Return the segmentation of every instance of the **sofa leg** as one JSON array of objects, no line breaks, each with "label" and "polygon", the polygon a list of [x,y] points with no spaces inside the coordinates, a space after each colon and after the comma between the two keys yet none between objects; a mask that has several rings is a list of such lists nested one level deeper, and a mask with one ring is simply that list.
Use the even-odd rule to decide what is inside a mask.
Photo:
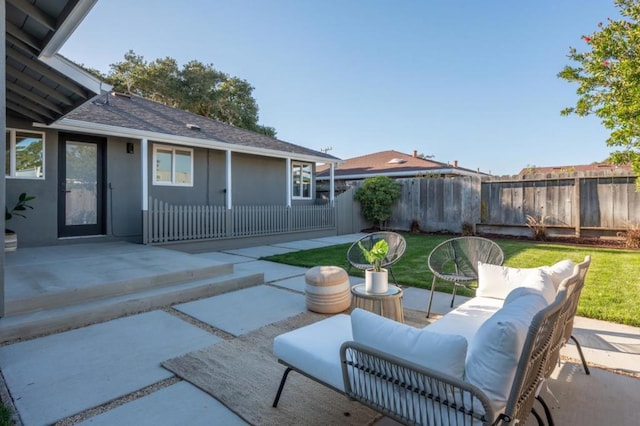
[{"label": "sofa leg", "polygon": [[585,359],[584,355],[582,351],[581,346],[577,339],[572,335],[571,334],[570,339],[574,341],[578,350],[585,372],[587,375],[591,375]]},{"label": "sofa leg", "polygon": [[533,407],[531,412],[536,419],[539,426],[545,426],[543,421],[539,414],[538,414],[534,408]]},{"label": "sofa leg", "polygon": [[550,426],[554,426],[554,423],[551,411],[546,403],[541,396],[537,395],[536,398],[542,406],[544,410],[546,418],[547,418],[547,425]]},{"label": "sofa leg", "polygon": [[276,408],[278,403],[288,375],[292,370],[292,368],[288,367],[287,367],[282,377],[277,393],[272,406],[275,408],[275,406]]}]

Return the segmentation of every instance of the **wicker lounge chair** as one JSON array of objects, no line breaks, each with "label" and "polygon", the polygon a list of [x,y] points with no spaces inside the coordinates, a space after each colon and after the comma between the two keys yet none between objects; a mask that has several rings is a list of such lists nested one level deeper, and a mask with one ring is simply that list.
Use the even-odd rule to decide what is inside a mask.
[{"label": "wicker lounge chair", "polygon": [[378,241],[383,239],[389,244],[389,250],[387,255],[380,266],[383,268],[387,268],[396,284],[398,284],[391,266],[400,260],[406,249],[406,240],[399,233],[384,231],[371,233],[361,238],[350,246],[347,252],[347,259],[349,263],[349,271],[354,267],[361,270],[371,269],[374,266],[367,262],[359,246],[359,242],[367,249],[371,249]]},{"label": "wicker lounge chair", "polygon": [[458,285],[466,287],[478,279],[478,262],[502,265],[504,258],[504,254],[501,248],[494,242],[488,239],[479,237],[459,237],[443,241],[430,252],[428,259],[428,265],[433,275],[431,291],[427,311],[427,317],[429,317],[432,304],[436,280],[440,279],[454,283],[452,294],[451,307],[453,307]]}]

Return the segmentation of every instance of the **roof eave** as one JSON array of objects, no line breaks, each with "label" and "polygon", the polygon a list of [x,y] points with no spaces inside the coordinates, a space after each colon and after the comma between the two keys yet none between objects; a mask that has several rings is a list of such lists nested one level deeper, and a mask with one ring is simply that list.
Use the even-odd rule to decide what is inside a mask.
[{"label": "roof eave", "polygon": [[57,130],[80,132],[137,139],[147,139],[157,142],[196,147],[225,150],[263,156],[282,158],[288,158],[297,160],[324,163],[336,163],[340,160],[325,157],[315,156],[268,149],[244,146],[213,139],[204,140],[199,138],[192,138],[156,132],[145,131],[116,126],[94,123],[66,118],[63,118],[49,125],[36,125],[36,127],[50,128]]},{"label": "roof eave", "polygon": [[[450,174],[470,176],[480,176],[483,174],[474,172],[462,170],[457,168],[443,168],[441,169],[428,169],[408,171],[398,172],[378,172],[357,174],[345,175],[335,174],[334,178],[337,180],[355,180],[364,179],[369,177],[376,176],[401,177],[411,178],[417,175],[442,174]],[[330,176],[318,176],[316,180],[328,180]]]}]

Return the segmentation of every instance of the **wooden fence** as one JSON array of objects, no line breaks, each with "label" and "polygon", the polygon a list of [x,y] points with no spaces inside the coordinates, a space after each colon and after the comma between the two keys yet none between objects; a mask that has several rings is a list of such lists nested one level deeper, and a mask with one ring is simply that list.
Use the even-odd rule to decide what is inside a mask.
[{"label": "wooden fence", "polygon": [[336,225],[335,208],[328,204],[319,205],[277,206],[235,206],[231,209],[221,206],[195,205],[174,205],[150,197],[147,226],[147,243],[163,243],[175,241],[201,240],[258,236],[285,233],[334,229]]},{"label": "wooden fence", "polygon": [[[635,175],[602,172],[586,174],[566,173],[523,177],[519,176],[481,180],[477,177],[463,176],[459,177],[399,179],[402,189],[400,199],[394,204],[392,216],[386,226],[391,229],[410,230],[415,223],[422,231],[460,233],[464,225],[471,225],[476,232],[512,235],[531,235],[526,225],[528,214],[547,224],[549,235],[577,235],[610,236],[628,228],[630,224],[640,224],[640,194],[635,185]],[[347,199],[340,199],[340,215],[361,215],[358,203],[353,201],[351,207]],[[340,233],[356,232],[373,225],[351,220],[355,227],[340,226]],[[340,216],[339,221],[343,226],[346,222]],[[348,196],[353,199],[352,192]]]}]

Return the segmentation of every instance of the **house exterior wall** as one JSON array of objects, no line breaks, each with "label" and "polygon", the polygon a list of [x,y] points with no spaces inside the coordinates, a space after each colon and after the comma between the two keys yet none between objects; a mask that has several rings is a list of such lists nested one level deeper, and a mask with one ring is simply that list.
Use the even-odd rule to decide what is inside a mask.
[{"label": "house exterior wall", "polygon": [[17,201],[20,194],[24,192],[37,198],[30,202],[34,209],[24,212],[26,218],[14,217],[5,226],[18,234],[18,246],[27,246],[53,244],[57,239],[57,234],[58,160],[58,131],[32,128],[31,122],[18,120],[7,116],[7,128],[13,128],[41,132],[45,133],[45,144],[44,179],[6,178],[6,205],[10,210]]},{"label": "house exterior wall", "polygon": [[234,205],[286,205],[286,161],[283,159],[243,154],[232,153],[232,179],[233,195],[232,199]]},{"label": "house exterior wall", "polygon": [[[44,179],[6,178],[7,206],[13,206],[22,192],[37,197],[30,203],[35,209],[24,212],[27,218],[15,217],[6,225],[18,233],[19,245],[24,247],[61,244],[77,241],[88,242],[87,238],[77,239],[59,239],[58,234],[58,198],[60,189],[58,156],[60,132],[50,129],[32,127],[30,122],[9,119],[6,127],[45,133],[45,148]],[[108,136],[105,151],[105,223],[106,235],[90,237],[101,241],[113,239],[142,242],[142,178],[140,171],[142,149],[140,140]],[[154,141],[148,141],[148,196],[176,205],[211,205],[224,206],[226,202],[226,151],[193,148],[193,186],[170,186],[153,184],[153,163]],[[237,153],[232,153],[232,202],[234,206],[249,205],[269,205],[282,206],[286,204],[287,169],[285,159]],[[313,182],[311,200],[294,200],[293,204],[313,204],[315,200],[315,182]],[[128,144],[133,145],[133,152],[127,149]],[[168,146],[164,143],[158,145]]]}]

